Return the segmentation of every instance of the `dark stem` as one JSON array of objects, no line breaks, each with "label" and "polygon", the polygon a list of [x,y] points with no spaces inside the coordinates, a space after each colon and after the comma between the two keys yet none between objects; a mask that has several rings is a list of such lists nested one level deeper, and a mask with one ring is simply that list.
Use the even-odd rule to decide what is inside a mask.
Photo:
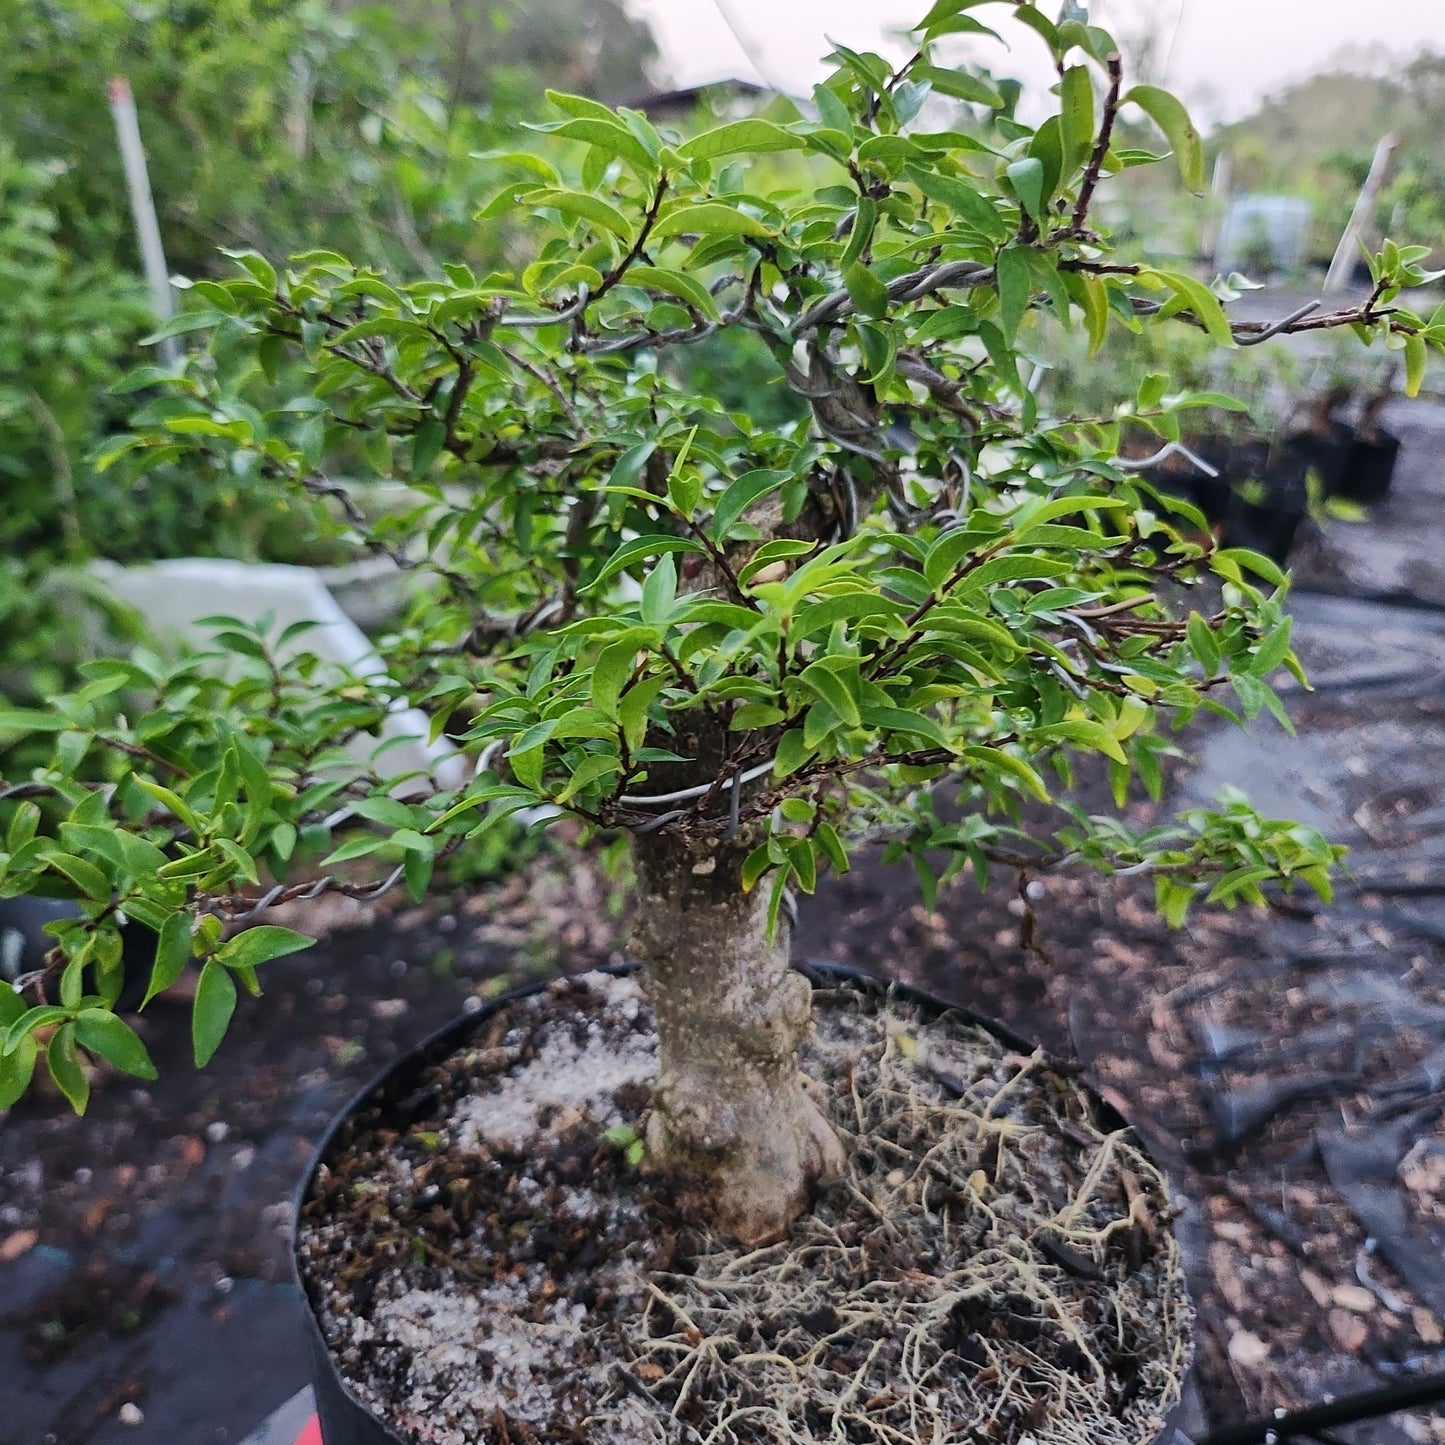
[{"label": "dark stem", "polygon": [[1106,96],[1100,130],[1088,164],[1072,216],[1068,234],[1074,238],[1082,238],[1086,233],[1086,224],[1091,203],[1110,145],[1118,110],[1122,76],[1122,59],[1117,52],[1108,57],[1107,65],[1110,78],[1110,87]]}]

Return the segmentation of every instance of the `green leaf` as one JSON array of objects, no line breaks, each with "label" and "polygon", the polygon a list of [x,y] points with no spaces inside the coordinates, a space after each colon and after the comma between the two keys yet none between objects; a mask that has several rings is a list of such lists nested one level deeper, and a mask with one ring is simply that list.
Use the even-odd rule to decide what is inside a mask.
[{"label": "green leaf", "polygon": [[992,242],[1000,241],[1010,232],[1009,224],[990,201],[969,181],[939,174],[910,166],[905,173],[926,197],[947,207],[959,218]]},{"label": "green leaf", "polygon": [[625,274],[628,284],[663,292],[678,298],[710,320],[716,321],[720,318],[717,305],[707,288],[691,277],[680,271],[647,265],[633,264]]},{"label": "green leaf", "polygon": [[595,195],[553,188],[544,188],[526,193],[520,198],[528,208],[550,208],[566,214],[577,216],[608,232],[624,239],[629,239],[633,228],[620,211]]},{"label": "green leaf", "polygon": [[70,726],[69,719],[37,709],[0,709],[0,733],[54,733],[66,731]]},{"label": "green leaf", "polygon": [[581,116],[560,124],[535,127],[569,139],[577,140],[593,147],[604,157],[624,159],[642,177],[649,180],[658,173],[657,163],[631,131],[609,114],[605,118],[600,115]]},{"label": "green leaf", "polygon": [[1000,321],[1007,343],[1012,344],[1029,303],[1031,288],[1028,248],[1011,246],[1000,251],[997,260],[997,282],[1000,296],[1001,312]]},{"label": "green leaf", "polygon": [[96,901],[109,901],[112,891],[111,882],[97,866],[87,861],[62,852],[46,854],[45,861],[47,865],[64,875],[86,898]]},{"label": "green leaf", "polygon": [[603,753],[588,755],[577,766],[557,799],[560,804],[565,804],[596,782],[620,771],[620,759],[615,755]]},{"label": "green leaf", "polygon": [[1286,616],[1274,630],[1258,646],[1249,665],[1249,672],[1260,678],[1265,678],[1285,661],[1291,647],[1292,618]]},{"label": "green leaf", "polygon": [[767,845],[761,845],[753,850],[745,860],[741,872],[741,885],[744,892],[751,892],[757,881],[773,864]]},{"label": "green leaf", "polygon": [[742,731],[768,727],[783,721],[787,715],[783,709],[771,704],[759,702],[750,702],[739,706],[732,715],[729,725],[731,731]]},{"label": "green leaf", "polygon": [[732,122],[693,137],[681,146],[678,153],[686,160],[711,159],[732,154],[754,154],[801,149],[805,144],[803,139],[766,120],[751,118]]},{"label": "green leaf", "polygon": [[618,720],[621,724],[628,747],[636,752],[642,746],[649,723],[649,709],[666,682],[665,677],[658,675],[643,680],[628,689],[618,705]]},{"label": "green leaf", "polygon": [[739,573],[739,582],[746,583],[757,573],[777,561],[787,560],[813,552],[816,544],[801,540],[780,538],[767,543],[756,551]]},{"label": "green leaf", "polygon": [[370,835],[364,835],[342,843],[322,860],[324,865],[329,865],[374,855],[386,846],[386,839]]},{"label": "green leaf", "polygon": [[851,139],[854,119],[835,91],[824,85],[816,85],[813,91],[813,97],[820,119],[824,125]]},{"label": "green leaf", "polygon": [[507,755],[509,765],[513,774],[520,783],[535,793],[540,793],[544,763],[544,744],[540,741],[526,747],[519,747],[515,741],[509,749]]},{"label": "green leaf", "polygon": [[905,605],[872,591],[840,594],[801,608],[795,616],[789,629],[790,636],[801,640],[829,630],[838,621],[854,622],[876,617],[898,618],[908,610]]},{"label": "green leaf", "polygon": [[868,727],[920,737],[936,747],[951,751],[953,747],[937,722],[926,714],[890,707],[864,705],[860,710],[862,723]]},{"label": "green leaf", "polygon": [[1037,157],[1026,157],[1009,164],[1006,168],[1006,173],[1015,193],[1026,210],[1041,228],[1046,224],[1045,207],[1047,198],[1045,194],[1045,174],[1042,162]]},{"label": "green leaf", "polygon": [[950,70],[928,65],[914,65],[908,73],[938,93],[993,109],[1001,109],[1005,103],[1000,91],[984,77],[965,70]]},{"label": "green leaf", "polygon": [[350,806],[350,810],[358,816],[390,828],[410,827],[415,820],[412,809],[395,798],[387,797],[372,797],[359,800]]},{"label": "green leaf", "polygon": [[1214,552],[1212,561],[1224,576],[1223,567],[1246,568],[1273,586],[1282,589],[1288,587],[1288,579],[1277,563],[1262,554],[1240,548],[1227,548]]},{"label": "green leaf", "polygon": [[229,968],[253,968],[277,958],[305,950],[317,942],[314,938],[284,927],[272,925],[260,925],[249,928],[230,939],[220,948],[215,956],[216,961]]},{"label": "green leaf", "polygon": [[1197,612],[1191,612],[1187,624],[1187,639],[1190,650],[1203,669],[1206,678],[1212,678],[1218,673],[1221,655],[1214,635],[1206,620]]},{"label": "green leaf", "polygon": [[1427,344],[1419,334],[1405,336],[1404,350],[1406,365],[1405,395],[1413,399],[1419,396],[1426,374],[1428,358]]},{"label": "green leaf", "polygon": [[[548,88],[543,93],[549,103],[570,116],[599,118],[614,123],[618,118],[610,107],[592,98],[559,91]],[[523,156],[502,154],[491,158],[511,160],[519,164],[523,161]]]},{"label": "green leaf", "polygon": [[664,555],[652,569],[643,585],[641,601],[641,617],[644,622],[653,625],[664,625],[670,620],[676,598],[677,574],[675,562],[671,555]]},{"label": "green leaf", "polygon": [[594,706],[606,716],[615,717],[621,693],[635,670],[638,649],[634,642],[625,641],[608,646],[602,651],[593,667],[591,681],[591,698]]},{"label": "green leaf", "polygon": [[619,488],[634,488],[641,478],[648,461],[657,448],[656,439],[634,445],[620,454],[608,479],[608,486]]},{"label": "green leaf", "polygon": [[160,930],[151,976],[143,1002],[142,1008],[179,978],[191,956],[191,939],[192,919],[190,913],[177,913],[167,918]]},{"label": "green leaf", "polygon": [[743,473],[730,484],[717,500],[709,533],[713,540],[720,543],[726,540],[733,526],[751,506],[765,495],[784,485],[792,477],[789,472],[773,469],[758,469]]},{"label": "green leaf", "polygon": [[1051,795],[1039,774],[1026,762],[1000,747],[966,746],[959,750],[959,756],[973,765],[976,772],[985,776],[994,773],[1003,773],[1015,779],[1030,796],[1041,802],[1051,802]]},{"label": "green leaf", "polygon": [[7,983],[0,983],[0,1034],[25,1014],[26,1006],[21,996]]},{"label": "green leaf", "polygon": [[139,344],[147,346],[155,344],[162,340],[216,327],[228,319],[226,313],[215,309],[207,309],[193,312],[183,312],[171,318],[142,339]]},{"label": "green leaf", "polygon": [[176,817],[190,828],[199,836],[204,833],[205,827],[200,817],[180,796],[171,790],[146,778],[136,775],[133,780],[135,784],[165,806]]},{"label": "green leaf", "polygon": [[1046,745],[1056,742],[1071,744],[1101,753],[1117,762],[1127,764],[1127,758],[1118,741],[1107,728],[1095,721],[1080,719],[1036,727],[1029,731],[1028,741],[1035,744]]},{"label": "green leaf", "polygon": [[428,418],[418,428],[413,438],[411,467],[413,478],[424,478],[442,451],[446,438],[446,429],[441,422],[433,418]]},{"label": "green leaf", "polygon": [[815,836],[818,846],[828,859],[835,874],[841,875],[849,871],[849,862],[847,853],[835,828],[829,822],[823,822],[818,825]]},{"label": "green leaf", "polygon": [[779,778],[784,778],[794,773],[805,763],[811,752],[807,746],[802,728],[794,727],[785,732],[779,740],[775,756],[774,775]]},{"label": "green leaf", "polygon": [[840,265],[845,268],[859,260],[872,237],[876,226],[878,211],[877,202],[868,196],[860,196],[854,213],[845,248],[840,260]]},{"label": "green leaf", "polygon": [[800,891],[807,895],[813,894],[816,889],[817,868],[813,841],[807,837],[793,840],[789,847],[789,854]]},{"label": "green leaf", "polygon": [[237,999],[236,985],[231,975],[223,965],[211,959],[202,968],[193,1005],[192,1034],[194,1057],[197,1068],[204,1067],[212,1058],[224,1036],[234,1011]]},{"label": "green leaf", "polygon": [[1066,285],[1084,314],[1089,344],[1089,360],[1094,360],[1107,338],[1109,322],[1109,294],[1107,286],[1096,278],[1075,274],[1066,276]]},{"label": "green leaf", "polygon": [[783,868],[775,874],[770,890],[767,918],[767,940],[771,943],[776,939],[788,882],[791,875],[791,868]]},{"label": "green leaf", "polygon": [[30,1085],[38,1055],[38,1050],[33,1036],[27,1035],[13,1053],[9,1053],[0,1058],[0,1111],[8,1110],[25,1094]]},{"label": "green leaf", "polygon": [[83,1114],[90,1095],[90,1086],[76,1049],[75,1026],[72,1022],[58,1027],[46,1051],[46,1061],[52,1078],[77,1115]]},{"label": "green leaf", "polygon": [[861,722],[858,706],[850,692],[838,674],[819,662],[812,662],[799,675],[799,680],[818,697],[847,725],[857,727]]},{"label": "green leaf", "polygon": [[1060,86],[1061,100],[1060,117],[1064,151],[1063,169],[1066,176],[1080,167],[1090,154],[1093,146],[1095,117],[1093,85],[1086,65],[1077,65],[1065,70]]},{"label": "green leaf", "polygon": [[57,1005],[39,1005],[25,1011],[10,1027],[4,1043],[4,1054],[14,1053],[26,1037],[37,1029],[61,1022],[69,1017],[69,1010]]},{"label": "green leaf", "polygon": [[1182,180],[1191,192],[1197,195],[1204,191],[1204,157],[1201,139],[1184,106],[1175,96],[1157,87],[1141,85],[1133,88],[1123,97],[1123,103],[1133,102],[1146,112],[1164,134],[1172,147]]},{"label": "green leaf", "polygon": [[671,535],[649,535],[624,543],[612,556],[584,591],[592,591],[635,562],[647,557],[674,552],[686,552],[701,553],[706,551],[700,543],[688,538]]},{"label": "green leaf", "polygon": [[880,318],[886,315],[889,307],[889,297],[886,285],[865,266],[855,262],[844,267],[842,273],[845,288],[860,313],[871,318]]},{"label": "green leaf", "polygon": [[7,850],[14,853],[35,837],[41,817],[41,812],[37,805],[27,800],[19,803],[7,829],[6,842]]},{"label": "green leaf", "polygon": [[[413,851],[406,852],[403,861],[403,873],[409,896],[415,901],[421,901],[425,896],[434,872],[436,861],[434,853],[427,851]],[[237,970],[245,979],[250,970]],[[258,987],[252,987],[252,993],[259,992]],[[255,978],[252,974],[248,984]]]},{"label": "green leaf", "polygon": [[987,2],[987,0],[937,0],[921,22],[912,28],[930,38],[940,34],[953,33],[964,11]]},{"label": "green leaf", "polygon": [[130,1027],[113,1013],[104,1009],[90,1008],[80,1010],[75,1019],[75,1040],[82,1047],[105,1060],[121,1072],[146,1080],[155,1080],[157,1071],[142,1041]]},{"label": "green leaf", "polygon": [[1218,299],[1205,284],[1188,275],[1172,272],[1154,272],[1158,277],[1186,303],[1200,321],[1212,341],[1221,346],[1234,346],[1233,334],[1228,320]]},{"label": "green leaf", "polygon": [[737,208],[719,202],[680,203],[664,211],[653,228],[652,237],[657,239],[686,234],[696,234],[704,236],[729,235],[768,237],[774,234],[764,223]]}]

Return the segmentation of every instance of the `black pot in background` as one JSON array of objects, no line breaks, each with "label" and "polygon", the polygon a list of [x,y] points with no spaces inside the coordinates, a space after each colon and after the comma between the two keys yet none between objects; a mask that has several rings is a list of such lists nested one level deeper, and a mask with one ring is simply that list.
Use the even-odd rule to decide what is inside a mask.
[{"label": "black pot in background", "polygon": [[1374,503],[1382,499],[1389,491],[1401,444],[1398,436],[1376,427],[1372,432],[1359,434],[1354,441],[1337,493],[1341,497],[1361,503]]},{"label": "black pot in background", "polygon": [[[404,1112],[406,1125],[425,1115],[414,1102],[409,1107],[401,1101],[414,1098],[418,1081],[428,1068],[457,1049],[495,1014],[515,1000],[533,995],[548,987],[545,980],[507,992],[488,1002],[483,1008],[446,1025],[392,1063],[362,1088],[333,1120],[319,1142],[294,1198],[291,1250],[292,1269],[305,1301],[316,1408],[324,1445],[406,1445],[357,1398],[343,1380],[330,1353],[300,1273],[296,1247],[301,1216],[319,1169],[352,1142],[360,1121],[368,1114]],[[880,997],[889,993],[939,1016],[947,1013],[988,1032],[1014,1052],[1025,1056],[1034,1053],[1037,1045],[998,1022],[901,984],[888,984],[857,969],[828,962],[812,961],[795,965],[816,988],[850,987]],[[1151,1445],[1192,1445],[1188,1437],[1172,1421],[1180,1415],[1184,1406],[1176,1404],[1168,1422]],[[1100,1096],[1093,1096],[1100,1123],[1111,1131],[1127,1128],[1129,1123]],[[627,975],[636,965],[624,965],[604,971]]]},{"label": "black pot in background", "polygon": [[1340,495],[1350,469],[1355,442],[1355,430],[1343,422],[1331,420],[1327,430],[1312,429],[1298,433],[1287,440],[1286,448],[1299,454],[1317,472],[1326,495]]},{"label": "black pot in background", "polygon": [[1212,477],[1181,456],[1174,456],[1166,463],[1149,468],[1143,475],[1152,486],[1165,496],[1178,498],[1196,507],[1210,524],[1220,521],[1227,510],[1228,484],[1222,449],[1195,449],[1200,458],[1218,471],[1220,475]]},{"label": "black pot in background", "polygon": [[[43,968],[46,954],[55,946],[56,940],[44,931],[46,924],[85,917],[85,910],[73,900],[21,895],[0,900],[0,982],[13,983],[17,978]],[[158,939],[153,931],[128,919],[121,926],[123,983],[115,1008],[120,1013],[134,1012],[140,1006],[148,987]]]},{"label": "black pot in background", "polygon": [[[1307,473],[1312,463],[1309,451],[1290,442],[1273,453],[1262,443],[1241,451],[1237,469],[1231,476],[1235,486],[1230,495],[1228,510],[1223,520],[1223,545],[1246,548],[1261,553],[1281,565],[1286,561],[1300,526],[1308,511]],[[1237,488],[1257,482],[1263,491],[1257,499],[1246,495]]]}]

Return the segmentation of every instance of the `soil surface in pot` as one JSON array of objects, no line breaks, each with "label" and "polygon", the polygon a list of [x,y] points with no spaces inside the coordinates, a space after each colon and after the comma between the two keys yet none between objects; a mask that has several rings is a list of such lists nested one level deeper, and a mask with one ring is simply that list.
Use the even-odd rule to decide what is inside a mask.
[{"label": "soil surface in pot", "polygon": [[975,1024],[849,987],[820,989],[802,1068],[850,1152],[849,1171],[779,1245],[748,1251],[681,1223],[654,1182],[641,1180],[620,1131],[637,1126],[657,1063],[650,1009],[633,979],[595,973],[552,985],[484,1021],[469,1041],[425,1068],[412,1090],[382,1107],[364,1105],[319,1173],[302,1215],[299,1253],[309,1292],[341,1372],[366,1405],[415,1445],[545,1441],[627,1445],[643,1442],[928,1441],[1138,1442],[1152,1439],[1177,1397],[1189,1353],[1190,1313],[1162,1179],[1115,1118],[1103,1118],[1076,1074],[1038,1054],[1023,1057]]}]

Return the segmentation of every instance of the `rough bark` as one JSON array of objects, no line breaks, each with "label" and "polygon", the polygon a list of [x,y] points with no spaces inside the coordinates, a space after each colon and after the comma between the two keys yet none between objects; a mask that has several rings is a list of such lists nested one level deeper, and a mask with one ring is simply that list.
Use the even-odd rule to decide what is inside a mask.
[{"label": "rough bark", "polygon": [[750,1246],[776,1240],[809,1207],[814,1186],[838,1176],[844,1163],[842,1145],[804,1089],[795,1053],[809,1026],[812,990],[805,979],[788,969],[786,923],[772,943],[766,936],[766,889],[742,893],[739,873],[746,850],[735,843],[708,848],[665,837],[637,837],[633,847],[639,882],[634,946],[644,965],[644,983],[654,1005],[661,1049],[660,1072],[646,1134],[648,1168],[667,1172],[684,1213]]}]

